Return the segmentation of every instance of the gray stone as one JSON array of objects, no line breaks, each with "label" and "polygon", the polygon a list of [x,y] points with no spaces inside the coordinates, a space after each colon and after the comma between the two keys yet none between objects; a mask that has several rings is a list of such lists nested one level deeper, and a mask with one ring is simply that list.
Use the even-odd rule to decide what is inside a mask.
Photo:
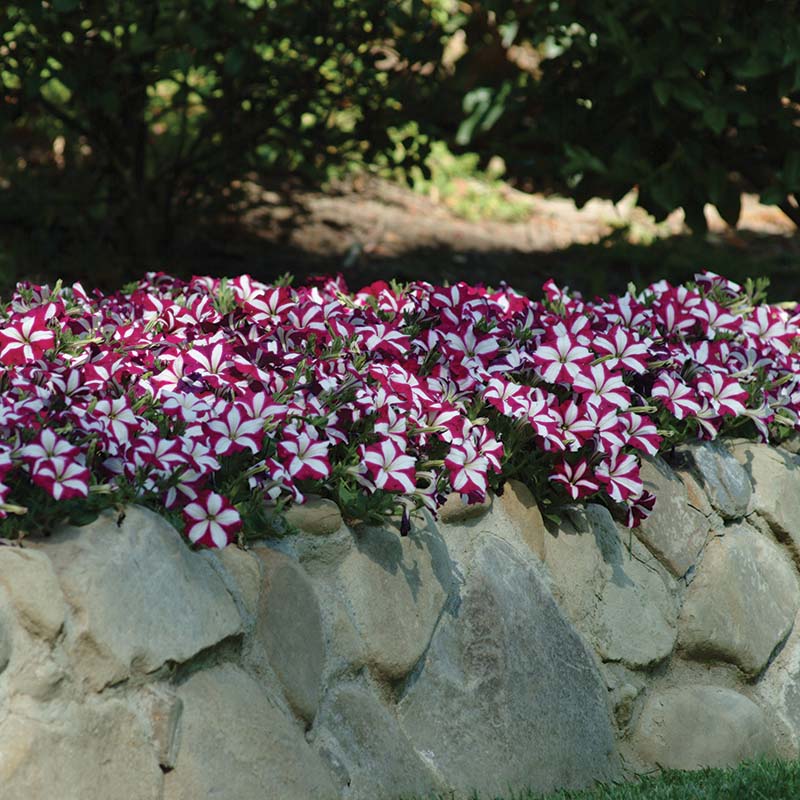
[{"label": "gray stone", "polygon": [[717,536],[707,545],[703,560],[692,583],[687,590],[679,620],[679,645],[690,657],[701,660],[722,660],[736,665],[749,675],[755,675],[763,669],[774,649],[788,634],[800,603],[798,581],[788,557],[768,538],[745,523],[723,529],[724,535]]},{"label": "gray stone", "polygon": [[398,706],[399,721],[417,751],[449,787],[457,791],[508,794],[508,789],[546,791],[559,787],[579,788],[598,780],[608,781],[618,774],[606,688],[586,646],[563,617],[549,591],[536,556],[524,556],[510,544],[480,530],[448,530],[447,542],[463,580],[452,594],[420,668],[409,679]]},{"label": "gray stone", "polygon": [[438,517],[440,522],[446,524],[456,524],[480,517],[489,511],[492,506],[492,496],[488,493],[484,502],[472,503],[468,503],[464,497],[458,493],[451,493],[447,498],[445,502],[437,511]]},{"label": "gray stone", "polygon": [[293,527],[310,534],[322,536],[334,533],[342,527],[343,521],[340,509],[335,502],[313,495],[307,495],[304,503],[292,505],[285,513],[285,520]]},{"label": "gray stone", "polygon": [[320,536],[300,533],[291,537],[287,550],[295,555],[305,571],[312,577],[328,578],[341,564],[353,548],[354,544],[353,535],[347,527],[343,526],[337,532],[324,536]]},{"label": "gray stone", "polygon": [[220,550],[204,551],[207,556],[217,560],[222,568],[228,575],[247,612],[252,615],[257,613],[262,580],[258,559],[252,552],[243,550],[234,543]]},{"label": "gray stone", "polygon": [[426,529],[417,529],[408,537],[401,537],[392,529],[360,526],[354,530],[355,545],[337,572],[337,590],[365,647],[366,662],[380,675],[395,680],[403,677],[413,668],[426,649],[444,604],[447,588],[441,581],[442,560],[447,559],[443,544]]},{"label": "gray stone", "polygon": [[21,623],[31,634],[49,641],[56,637],[64,624],[66,613],[66,606],[60,586],[49,559],[43,552],[32,548],[1,547],[0,552],[0,584],[7,592]]},{"label": "gray stone", "polygon": [[774,743],[762,711],[749,699],[730,689],[713,686],[688,686],[656,692],[649,696],[642,711],[634,738],[634,745],[638,753],[647,763],[669,769],[691,770],[707,767],[718,768],[738,765],[741,761],[774,755]]},{"label": "gray stone", "polygon": [[720,441],[706,442],[683,445],[675,449],[679,456],[687,459],[704,489],[712,505],[724,519],[738,519],[752,512],[753,508],[752,488],[749,477],[743,467]]},{"label": "gray stone", "polygon": [[508,480],[505,485],[502,497],[496,498],[495,503],[501,507],[502,511],[516,528],[532,552],[536,554],[543,561],[545,557],[545,543],[546,529],[541,512],[530,490],[522,482],[515,480]]},{"label": "gray stone", "polygon": [[661,457],[642,459],[641,476],[645,489],[656,496],[656,503],[652,513],[633,532],[674,576],[681,577],[696,563],[705,543],[709,528],[708,520],[701,512],[689,506],[686,486]]},{"label": "gray stone", "polygon": [[11,715],[0,723],[0,792],[4,800],[29,800],[51,798],[68,800],[162,800],[163,778],[154,750],[139,719],[120,701],[110,700],[101,703],[71,703],[46,711],[54,720],[38,719],[30,715]]},{"label": "gray stone", "polygon": [[780,757],[786,759],[794,760],[800,757],[800,614],[795,618],[792,630],[786,642],[767,669],[754,686],[753,697],[765,711],[770,715]]},{"label": "gray stone", "polygon": [[753,484],[755,511],[765,519],[778,538],[788,543],[796,560],[800,560],[800,458],[768,445],[747,443],[739,444],[732,448],[733,455],[740,462],[747,472]]},{"label": "gray stone", "polygon": [[624,735],[634,715],[637,704],[646,686],[646,680],[640,672],[633,671],[618,663],[608,662],[602,664],[601,670],[606,682],[617,728]]},{"label": "gray stone", "polygon": [[202,798],[229,798],[233,800],[310,800],[328,800],[339,796],[334,783],[319,756],[306,742],[300,729],[280,712],[265,693],[262,686],[238,667],[228,664],[194,673],[178,690],[183,703],[183,726],[180,750],[174,768],[165,778],[164,800],[198,800]]},{"label": "gray stone", "polygon": [[349,784],[347,795],[351,800],[395,800],[399,797],[424,795],[445,789],[411,744],[393,715],[373,694],[358,686],[346,686],[336,691],[320,715],[319,728],[315,728],[315,744],[325,750],[327,758],[343,767]]},{"label": "gray stone", "polygon": [[49,555],[74,614],[68,633],[68,644],[82,680],[96,690],[124,679],[132,672],[151,673],[168,662],[185,662],[205,649],[241,632],[241,620],[233,598],[207,559],[189,549],[179,533],[163,519],[143,507],[128,507],[122,525],[116,525],[116,515],[108,511],[92,524],[79,528],[63,527],[40,548]]},{"label": "gray stone", "polygon": [[546,563],[552,579],[554,595],[567,616],[587,638],[603,661],[617,661],[633,668],[647,667],[669,657],[676,639],[677,604],[674,581],[649,551],[628,530],[622,535],[606,508],[590,503],[587,507],[570,509],[571,522],[563,522],[556,535],[548,534],[546,541]]},{"label": "gray stone", "polygon": [[320,698],[322,674],[325,662],[325,649],[319,604],[313,585],[301,567],[291,558],[277,551],[266,548],[255,548],[254,552],[263,564],[264,581],[253,639],[254,656],[262,648],[271,666],[282,685],[288,701],[295,712],[307,721],[313,720]]}]

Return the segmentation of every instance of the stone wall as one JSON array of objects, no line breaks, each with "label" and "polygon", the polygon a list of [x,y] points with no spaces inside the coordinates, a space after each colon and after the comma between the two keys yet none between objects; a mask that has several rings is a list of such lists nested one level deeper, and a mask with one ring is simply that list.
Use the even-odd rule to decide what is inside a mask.
[{"label": "stone wall", "polygon": [[701,443],[678,449],[670,463],[650,459],[644,470],[647,487],[659,497],[654,515],[634,532],[620,528],[598,504],[565,509],[561,525],[547,527],[526,488],[511,481],[502,496],[475,508],[451,498],[438,523],[419,524],[406,539],[393,529],[344,525],[334,504],[319,500],[290,513],[301,534],[278,541],[253,539],[250,550],[191,552],[177,532],[152,512],[136,507],[19,547],[0,547],[0,783],[4,800],[138,800],[394,798],[446,789],[502,793],[509,789],[579,787],[662,767],[722,766],[764,754],[800,757],[800,585],[800,457],[765,445]]}]

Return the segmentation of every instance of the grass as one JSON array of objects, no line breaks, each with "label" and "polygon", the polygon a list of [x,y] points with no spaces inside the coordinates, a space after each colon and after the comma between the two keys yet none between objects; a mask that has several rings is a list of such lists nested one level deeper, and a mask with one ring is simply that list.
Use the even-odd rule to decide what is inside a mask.
[{"label": "grass", "polygon": [[[504,797],[473,794],[468,800],[797,800],[800,796],[800,761],[779,761],[762,760],[755,762],[746,762],[736,768],[722,769],[707,769],[690,772],[668,770],[655,777],[646,777],[630,783],[599,786],[591,790],[575,791],[562,791],[545,795],[531,791],[509,794]],[[456,795],[447,794],[430,797],[424,800],[460,800]]]}]

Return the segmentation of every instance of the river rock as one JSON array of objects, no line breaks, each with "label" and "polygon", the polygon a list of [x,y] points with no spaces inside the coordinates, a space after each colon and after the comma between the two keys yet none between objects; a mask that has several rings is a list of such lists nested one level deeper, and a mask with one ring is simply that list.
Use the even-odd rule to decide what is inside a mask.
[{"label": "river rock", "polygon": [[656,457],[642,459],[641,477],[646,490],[656,495],[656,504],[651,514],[633,531],[639,539],[675,577],[682,577],[695,565],[705,543],[709,528],[707,518],[689,505],[687,491],[683,481],[673,472],[663,459]]},{"label": "river rock", "polygon": [[661,661],[671,653],[676,639],[677,604],[674,581],[651,553],[627,530],[623,535],[605,507],[590,503],[585,507],[573,507],[555,535],[549,533],[546,542],[546,563],[553,582],[553,593],[568,617],[593,646],[602,660],[621,663],[632,668],[646,667]]},{"label": "river rock", "polygon": [[297,714],[307,721],[313,720],[319,703],[322,677],[325,661],[325,648],[319,603],[312,582],[299,565],[287,555],[268,548],[256,548],[254,552],[263,564],[264,583],[256,622],[251,658],[257,659],[260,651],[264,653],[284,689],[287,700]]},{"label": "river rock", "polygon": [[753,511],[752,487],[748,474],[729,450],[719,441],[707,442],[688,444],[676,448],[677,457],[686,460],[695,473],[712,505],[724,519],[732,520],[742,518]]},{"label": "river rock", "polygon": [[536,554],[542,561],[545,557],[545,545],[546,527],[540,510],[530,490],[522,482],[515,480],[510,480],[505,483],[503,494],[494,501],[517,530],[532,552]]},{"label": "river rock", "polygon": [[33,716],[12,714],[0,723],[0,795],[5,800],[29,800],[51,798],[68,800],[162,800],[163,778],[153,746],[140,720],[121,701],[109,700],[101,703],[71,703],[55,708],[43,708],[43,720]]},{"label": "river rock", "polygon": [[703,560],[686,594],[679,620],[679,645],[690,657],[701,660],[722,660],[736,665],[749,675],[755,675],[763,669],[774,649],[788,634],[800,603],[798,581],[789,559],[780,547],[752,527],[744,523],[726,528],[707,545]]},{"label": "river rock", "polygon": [[68,632],[70,651],[78,663],[82,679],[95,690],[126,678],[131,672],[152,673],[167,662],[185,662],[204,649],[242,632],[241,620],[233,598],[217,573],[204,557],[191,551],[179,533],[158,515],[142,507],[134,506],[126,509],[124,521],[118,526],[114,512],[103,513],[94,523],[83,527],[64,527],[40,547],[52,561],[65,595],[74,612],[74,624]]},{"label": "river rock", "polygon": [[531,554],[525,557],[510,544],[477,528],[448,530],[447,542],[461,582],[454,588],[423,661],[407,681],[397,708],[401,725],[416,750],[451,789],[467,793],[506,794],[510,788],[548,791],[557,787],[579,787],[619,775],[606,687],[585,644],[564,618],[549,591],[538,559]]},{"label": "river rock", "polygon": [[351,800],[395,800],[399,797],[422,796],[445,789],[412,745],[389,709],[371,692],[359,686],[346,686],[334,691],[320,714],[319,728],[315,727],[314,743],[347,777],[347,797]]},{"label": "river rock", "polygon": [[342,527],[343,521],[340,509],[335,502],[313,495],[307,495],[303,504],[293,504],[284,514],[286,521],[292,526],[306,533],[322,536],[334,533]]},{"label": "river rock", "polygon": [[786,642],[754,686],[753,695],[763,709],[770,714],[776,736],[776,744],[781,758],[792,760],[800,758],[800,612],[795,618],[792,630]]},{"label": "river rock", "polygon": [[648,697],[641,714],[633,741],[636,750],[645,761],[669,769],[692,770],[706,767],[719,768],[738,765],[742,760],[752,760],[766,756],[774,756],[774,742],[763,713],[755,703],[736,691],[716,686],[686,686],[654,692]]},{"label": "river rock", "polygon": [[408,537],[401,537],[392,529],[363,526],[354,529],[355,545],[340,566],[336,575],[337,590],[365,647],[366,662],[380,675],[395,681],[409,673],[425,651],[444,605],[447,589],[442,576],[448,570],[446,550],[440,536],[431,528],[416,528]]},{"label": "river rock", "polygon": [[763,444],[741,443],[732,448],[732,453],[749,475],[753,486],[755,511],[766,520],[777,537],[789,544],[796,560],[800,560],[800,457]]},{"label": "river rock", "polygon": [[215,560],[228,576],[232,586],[234,594],[238,595],[246,611],[252,616],[257,613],[262,581],[258,558],[250,551],[243,550],[234,543],[220,550],[205,551],[205,555]]},{"label": "river rock", "polygon": [[0,585],[5,589],[22,625],[33,635],[49,641],[55,638],[61,630],[66,616],[66,606],[61,588],[49,558],[42,552],[32,547],[1,547],[0,552]]},{"label": "river rock", "polygon": [[267,800],[325,800],[339,796],[331,777],[316,752],[306,743],[301,729],[282,714],[265,692],[263,686],[234,665],[224,664],[192,675],[177,691],[184,707],[181,746],[173,770],[166,774],[164,800],[197,800],[201,798],[229,798],[233,800],[260,798]]}]

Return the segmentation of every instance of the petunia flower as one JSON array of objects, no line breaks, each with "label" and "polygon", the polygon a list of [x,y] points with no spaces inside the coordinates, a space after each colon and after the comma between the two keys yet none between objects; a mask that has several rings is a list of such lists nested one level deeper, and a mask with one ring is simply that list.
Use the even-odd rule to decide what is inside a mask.
[{"label": "petunia flower", "polygon": [[415,492],[415,471],[416,459],[406,454],[404,448],[399,445],[397,441],[387,438],[377,443],[359,448],[362,458],[371,479],[376,487],[388,491],[403,492],[409,494]]},{"label": "petunia flower", "polygon": [[214,548],[223,548],[232,542],[243,524],[239,513],[228,500],[216,492],[206,491],[199,495],[196,500],[185,506],[182,512],[186,523],[186,534],[191,542]]}]

